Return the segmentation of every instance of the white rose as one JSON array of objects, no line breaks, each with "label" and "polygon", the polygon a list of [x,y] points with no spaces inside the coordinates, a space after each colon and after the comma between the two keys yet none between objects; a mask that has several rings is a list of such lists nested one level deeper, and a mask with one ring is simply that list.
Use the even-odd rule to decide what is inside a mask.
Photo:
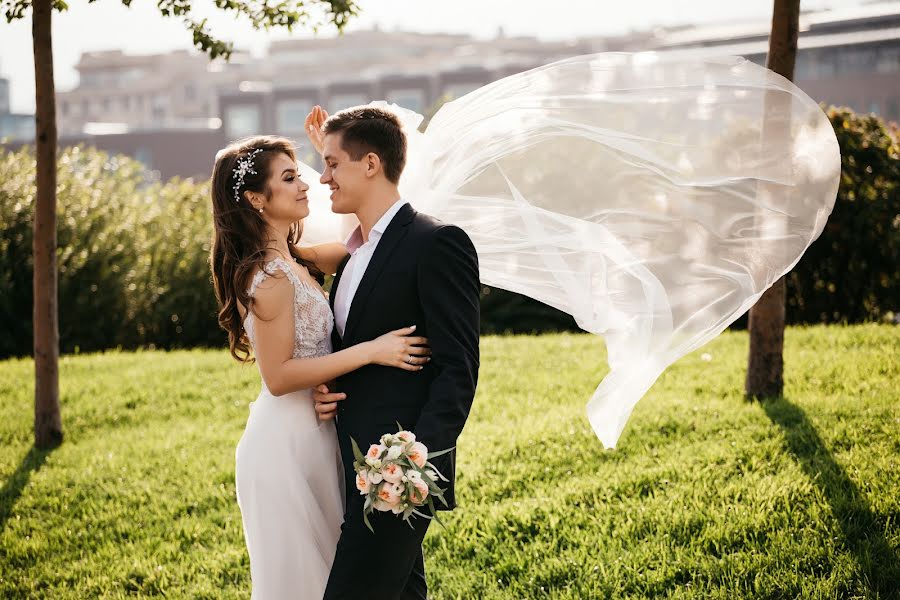
[{"label": "white rose", "polygon": [[395,460],[401,456],[402,452],[402,446],[395,446],[388,447],[387,456],[387,460]]},{"label": "white rose", "polygon": [[381,469],[382,467],[382,461],[379,459],[366,458],[366,463],[370,466],[375,469]]},{"label": "white rose", "polygon": [[388,433],[389,434],[384,434],[381,438],[381,443],[385,446],[390,446],[393,441],[394,441],[394,437],[393,435]]},{"label": "white rose", "polygon": [[383,477],[381,473],[376,471],[370,471],[368,475],[369,480],[373,485],[377,485],[383,481]]}]

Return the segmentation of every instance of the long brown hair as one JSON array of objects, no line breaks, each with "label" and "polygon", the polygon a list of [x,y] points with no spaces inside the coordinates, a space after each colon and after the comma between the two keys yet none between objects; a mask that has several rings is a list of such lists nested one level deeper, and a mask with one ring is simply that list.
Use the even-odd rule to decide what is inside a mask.
[{"label": "long brown hair", "polygon": [[[272,195],[267,183],[270,176],[270,164],[279,153],[287,155],[292,161],[296,161],[293,143],[285,138],[273,136],[255,136],[234,142],[217,154],[211,181],[211,192],[214,226],[210,263],[214,288],[219,307],[218,322],[228,334],[230,352],[235,359],[244,363],[252,362],[250,347],[238,306],[243,305],[249,311],[253,310],[253,302],[248,292],[252,274],[264,268],[268,239],[267,225],[262,216],[251,204],[243,192],[249,191],[264,194],[267,199]],[[295,245],[299,242],[302,230],[300,221],[291,225],[287,241],[293,258],[308,269],[315,278],[322,282],[323,274],[309,261],[302,259]],[[239,159],[248,157],[255,150],[259,151],[252,156],[252,169],[245,171],[241,185],[235,189],[238,184],[234,171]]]}]

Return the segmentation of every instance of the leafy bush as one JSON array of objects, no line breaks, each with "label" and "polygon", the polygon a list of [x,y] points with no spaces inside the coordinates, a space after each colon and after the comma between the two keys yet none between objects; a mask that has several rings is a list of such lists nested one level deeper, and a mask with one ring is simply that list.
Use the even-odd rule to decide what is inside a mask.
[{"label": "leafy bush", "polygon": [[815,241],[795,268],[787,277],[787,318],[791,323],[835,322],[855,322],[893,318],[900,307],[900,137],[895,126],[890,128],[875,115],[858,115],[845,108],[831,108],[828,113],[838,137],[842,158],[842,174],[837,202],[820,238]]},{"label": "leafy bush", "polygon": [[[174,180],[164,185],[148,180],[142,164],[126,157],[111,156],[99,151],[79,147],[63,150],[58,160],[58,240],[60,345],[63,352],[121,347],[151,346],[172,347],[220,342],[206,261],[210,242],[211,219],[205,186]],[[9,335],[0,336],[0,358],[32,353],[32,241],[35,157],[28,147],[15,152],[0,152],[0,316],[9,327]]]}]

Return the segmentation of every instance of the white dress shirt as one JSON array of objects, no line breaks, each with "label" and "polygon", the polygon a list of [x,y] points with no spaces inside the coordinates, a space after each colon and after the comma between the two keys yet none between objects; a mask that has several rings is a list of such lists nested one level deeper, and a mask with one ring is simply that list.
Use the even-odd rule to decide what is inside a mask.
[{"label": "white dress shirt", "polygon": [[363,243],[361,227],[357,227],[345,243],[351,256],[342,273],[335,297],[334,308],[335,324],[339,334],[343,337],[352,302],[373,255],[384,232],[398,212],[407,202],[401,198],[387,210],[370,231],[368,241]]}]

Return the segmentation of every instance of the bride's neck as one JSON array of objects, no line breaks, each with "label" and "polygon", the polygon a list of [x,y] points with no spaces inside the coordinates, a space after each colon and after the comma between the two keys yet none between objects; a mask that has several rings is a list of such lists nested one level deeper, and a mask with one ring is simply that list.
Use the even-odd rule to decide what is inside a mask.
[{"label": "bride's neck", "polygon": [[288,239],[290,231],[290,225],[285,228],[269,226],[268,231],[268,236],[265,247],[270,259],[277,255],[290,259],[291,255]]}]

